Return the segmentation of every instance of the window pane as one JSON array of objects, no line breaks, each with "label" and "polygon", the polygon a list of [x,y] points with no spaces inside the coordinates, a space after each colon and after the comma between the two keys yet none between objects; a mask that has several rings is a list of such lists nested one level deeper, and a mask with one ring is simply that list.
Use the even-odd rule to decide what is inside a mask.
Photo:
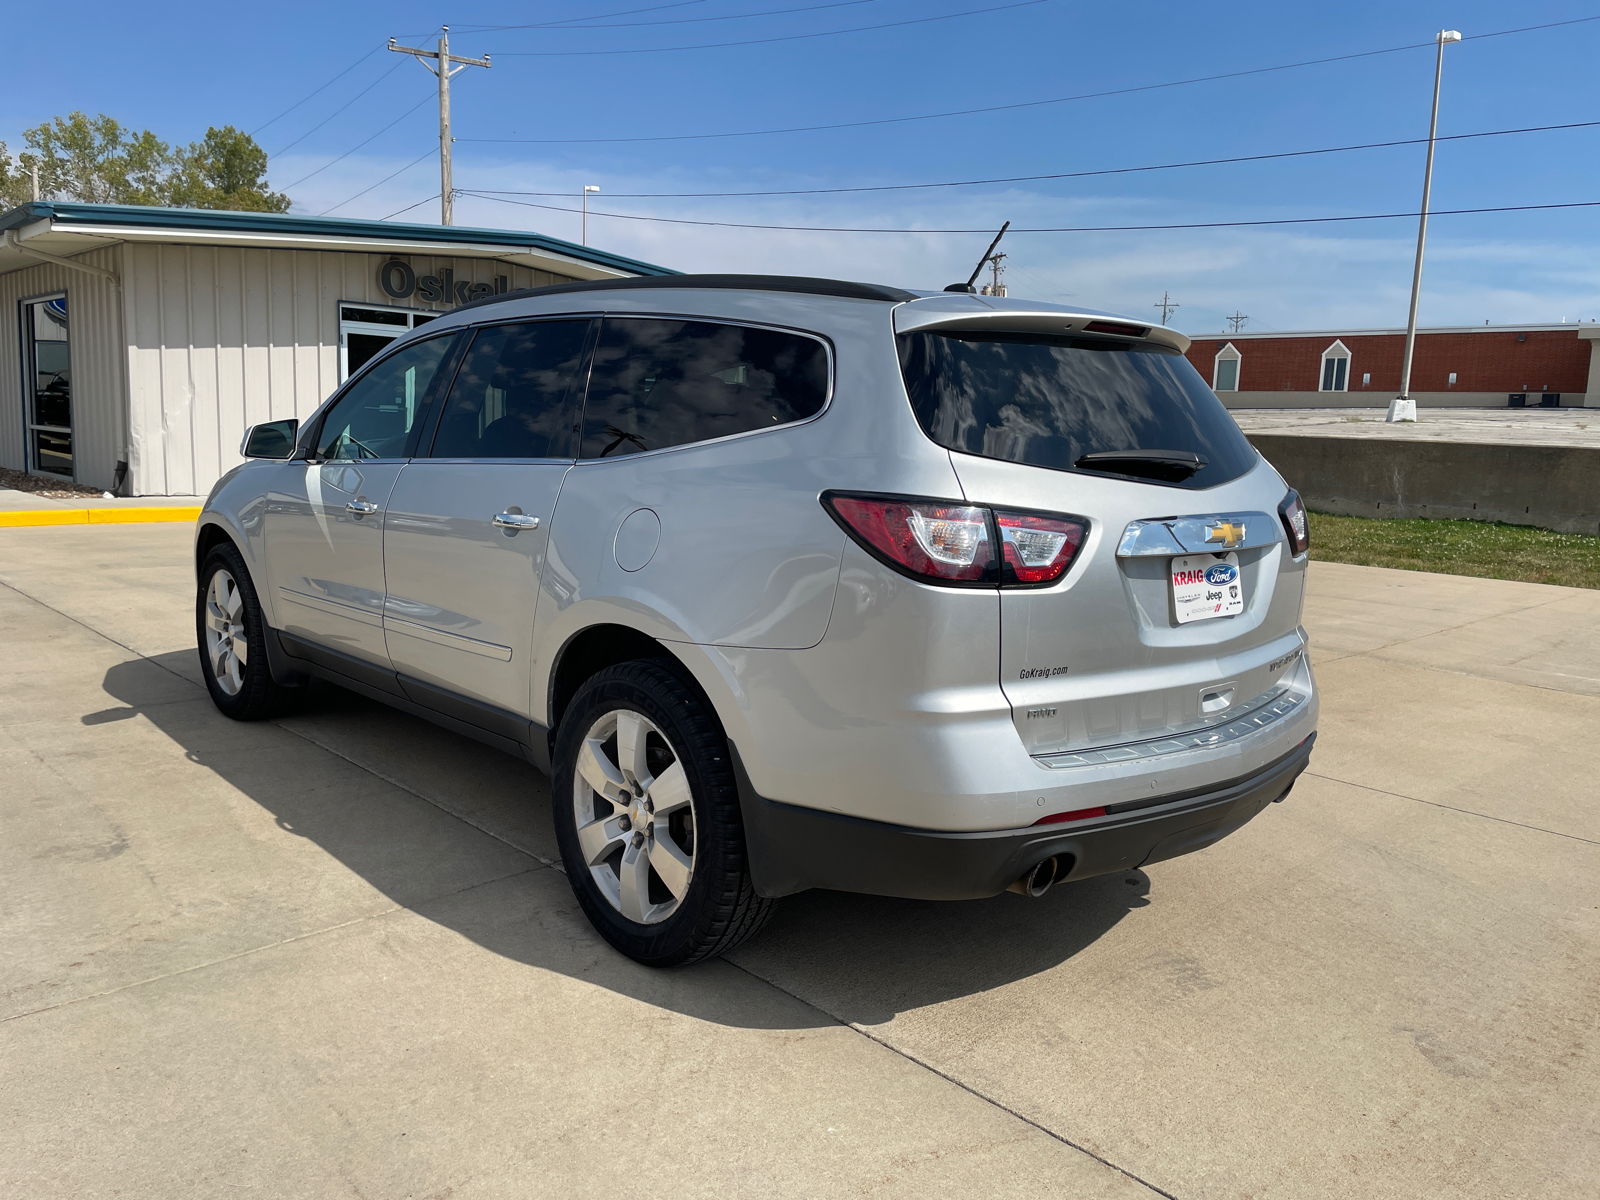
[{"label": "window pane", "polygon": [[347,390],[326,416],[319,437],[317,456],[323,459],[395,458],[404,456],[408,436],[419,418],[430,384],[453,339],[449,337],[438,337],[411,344],[381,360]]},{"label": "window pane", "polygon": [[826,348],[816,339],[788,333],[708,322],[606,318],[603,324],[591,374],[584,422],[582,452],[584,458],[616,457],[776,426],[810,417],[820,411],[827,397],[828,369]]},{"label": "window pane", "polygon": [[1218,360],[1216,374],[1217,381],[1215,390],[1219,392],[1237,390],[1239,361],[1230,359]]},{"label": "window pane", "polygon": [[1348,360],[1343,358],[1334,360],[1335,368],[1333,390],[1338,391],[1345,391],[1346,384]]},{"label": "window pane", "polygon": [[1334,390],[1333,383],[1336,359],[1326,358],[1323,361],[1323,370],[1321,390],[1326,391]]},{"label": "window pane", "polygon": [[573,458],[576,399],[573,391],[590,322],[586,318],[492,327],[479,330],[454,382],[430,456],[436,458]]},{"label": "window pane", "polygon": [[1204,489],[1240,476],[1253,467],[1258,457],[1216,396],[1182,355],[1156,347],[1079,338],[1026,334],[913,332],[898,337],[902,370],[914,412],[926,433],[939,445],[962,452],[1069,472],[1087,454],[1131,450],[1191,452],[1208,464],[1176,486]]}]

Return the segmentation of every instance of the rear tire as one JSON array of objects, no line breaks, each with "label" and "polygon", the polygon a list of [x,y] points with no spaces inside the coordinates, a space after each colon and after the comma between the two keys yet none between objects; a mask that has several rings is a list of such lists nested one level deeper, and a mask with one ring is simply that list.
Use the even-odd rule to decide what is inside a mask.
[{"label": "rear tire", "polygon": [[569,881],[581,907],[599,933],[616,949],[646,966],[675,966],[726,953],[756,933],[770,916],[776,902],[756,895],[750,876],[738,796],[726,740],[713,712],[694,689],[656,662],[636,661],[601,670],[581,687],[562,718],[557,738],[553,792],[555,830]]},{"label": "rear tire", "polygon": [[221,543],[209,552],[200,570],[196,609],[197,640],[203,675],[214,705],[225,715],[236,720],[260,720],[280,714],[292,706],[299,692],[277,685],[271,677],[266,648],[266,624],[252,580],[241,555],[231,543]]}]

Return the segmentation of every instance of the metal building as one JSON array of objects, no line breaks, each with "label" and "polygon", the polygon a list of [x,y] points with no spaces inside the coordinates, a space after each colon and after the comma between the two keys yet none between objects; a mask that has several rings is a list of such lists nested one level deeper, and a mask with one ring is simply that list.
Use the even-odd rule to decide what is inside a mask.
[{"label": "metal building", "polygon": [[201,495],[237,461],[244,428],[263,421],[308,416],[337,385],[392,338],[460,303],[498,292],[570,281],[675,273],[663,268],[535,233],[267,214],[34,201],[0,215],[0,466],[63,478],[126,495]]}]

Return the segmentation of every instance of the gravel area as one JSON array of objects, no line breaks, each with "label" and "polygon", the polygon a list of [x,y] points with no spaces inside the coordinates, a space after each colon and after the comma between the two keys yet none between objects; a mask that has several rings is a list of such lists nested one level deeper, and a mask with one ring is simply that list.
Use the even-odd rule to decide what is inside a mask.
[{"label": "gravel area", "polygon": [[60,478],[35,475],[0,467],[0,489],[8,489],[56,499],[68,499],[80,497],[100,497],[103,493],[98,489],[76,484]]},{"label": "gravel area", "polygon": [[1417,422],[1386,424],[1384,408],[1370,409],[1232,409],[1231,415],[1246,434],[1263,434],[1563,446],[1600,446],[1600,408],[1541,409],[1420,409]]}]

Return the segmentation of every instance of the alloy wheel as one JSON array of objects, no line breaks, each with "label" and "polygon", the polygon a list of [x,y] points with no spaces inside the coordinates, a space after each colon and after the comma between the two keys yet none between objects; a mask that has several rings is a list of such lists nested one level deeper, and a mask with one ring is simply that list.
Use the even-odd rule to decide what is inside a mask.
[{"label": "alloy wheel", "polygon": [[672,916],[687,895],[695,864],[695,830],[690,788],[679,757],[662,731],[639,711],[618,708],[603,715],[590,728],[579,751],[573,782],[576,832],[583,859],[602,894],[623,917],[638,924],[656,924]]},{"label": "alloy wheel", "polygon": [[205,609],[205,630],[206,650],[214,678],[222,692],[229,696],[237,695],[243,687],[243,674],[248,661],[248,640],[244,619],[244,601],[236,580],[226,569],[218,569],[212,576],[207,589]]}]

